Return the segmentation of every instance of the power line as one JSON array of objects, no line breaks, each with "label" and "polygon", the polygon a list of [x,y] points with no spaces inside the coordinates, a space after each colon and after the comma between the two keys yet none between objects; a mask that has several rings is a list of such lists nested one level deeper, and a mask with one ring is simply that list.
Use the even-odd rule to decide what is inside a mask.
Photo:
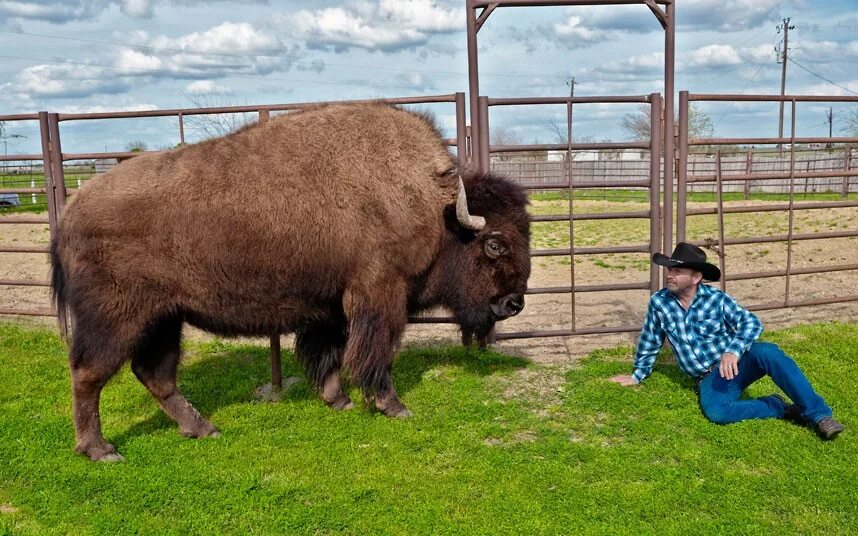
[{"label": "power line", "polygon": [[789,61],[805,71],[810,74],[825,81],[842,89],[848,92],[853,94],[858,95],[858,92],[854,91],[839,84],[829,79],[810,70],[801,64],[797,62],[791,58],[788,58]]},{"label": "power line", "polygon": [[[764,65],[769,61],[769,59],[765,59],[760,62],[755,72],[742,89],[739,94],[743,95],[748,86],[754,81]],[[724,118],[734,105],[737,101],[731,101],[728,106],[715,123],[719,122]]]}]

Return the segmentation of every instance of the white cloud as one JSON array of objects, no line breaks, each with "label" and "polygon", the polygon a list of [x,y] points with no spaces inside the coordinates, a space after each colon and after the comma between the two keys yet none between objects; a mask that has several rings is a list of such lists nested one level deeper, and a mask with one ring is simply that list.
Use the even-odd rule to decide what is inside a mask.
[{"label": "white cloud", "polygon": [[769,60],[775,61],[777,55],[772,44],[764,44],[753,47],[740,49],[739,53],[742,58],[749,62],[756,64]]},{"label": "white cloud", "polygon": [[268,74],[277,70],[289,70],[296,53],[277,38],[255,28],[249,24],[226,22],[207,30],[173,38],[165,36],[150,36],[143,31],[129,37],[134,44],[140,45],[140,49],[125,48],[121,50],[116,61],[117,67],[129,75],[181,78],[215,78],[236,74]]},{"label": "white cloud", "polygon": [[284,46],[278,39],[256,29],[248,23],[239,23],[226,22],[202,32],[195,32],[176,38],[169,38],[165,36],[160,36],[149,40],[148,46],[177,50],[198,52],[212,54],[253,54],[274,53],[282,50]]},{"label": "white cloud", "polygon": [[225,86],[221,86],[210,80],[199,80],[191,83],[186,86],[184,90],[188,93],[197,94],[211,94],[222,95],[231,94],[232,92],[230,88]]},{"label": "white cloud", "polygon": [[125,73],[134,75],[143,72],[161,70],[164,66],[164,62],[158,57],[148,55],[136,50],[126,49],[122,49],[119,53],[119,57],[116,63],[117,67]]},{"label": "white cloud", "polygon": [[396,76],[397,85],[411,87],[415,89],[426,91],[435,89],[437,87],[434,80],[434,77],[418,72],[412,72],[401,74]]},{"label": "white cloud", "polygon": [[743,63],[739,54],[732,46],[728,45],[713,44],[702,47],[691,52],[689,56],[688,64],[692,66],[719,67],[737,65]]},{"label": "white cloud", "polygon": [[[829,83],[819,82],[821,83],[805,86],[799,93],[820,96],[829,96],[833,95],[840,96],[855,96],[855,93],[858,92],[858,80],[850,80],[852,81],[837,82],[842,88]],[[845,91],[844,87],[850,91]]]},{"label": "white cloud", "polygon": [[154,0],[122,0],[120,4],[122,12],[132,18],[145,19],[153,18],[154,12]]},{"label": "white cloud", "polygon": [[10,18],[40,20],[56,23],[63,23],[78,20],[83,20],[95,18],[100,13],[109,6],[110,2],[106,0],[63,0],[29,1],[8,1],[0,2],[0,20]]},{"label": "white cloud", "polygon": [[609,62],[599,66],[598,68],[587,71],[588,75],[594,75],[598,73],[612,73],[612,75],[624,74],[633,75],[643,75],[650,76],[654,74],[658,74],[663,71],[665,58],[662,52],[653,53],[634,56],[626,60],[615,62]]},{"label": "white cloud", "polygon": [[[33,20],[43,21],[60,24],[77,21],[95,20],[104,12],[113,6],[118,6],[121,12],[129,17],[137,19],[148,19],[154,17],[154,8],[157,3],[165,2],[165,0],[14,0],[12,1],[0,1],[0,21],[6,19]],[[182,0],[172,2],[179,4],[190,5],[211,3],[212,0]],[[268,0],[239,0],[243,3],[268,3]],[[236,0],[219,0],[224,2]]]},{"label": "white cloud", "polygon": [[556,24],[552,26],[555,35],[560,39],[565,42],[571,41],[579,43],[591,44],[607,39],[605,32],[591,29],[582,24],[582,18],[578,16],[570,16],[564,23]]},{"label": "white cloud", "polygon": [[19,99],[45,97],[76,98],[99,94],[113,94],[125,92],[144,83],[159,79],[197,79],[210,80],[235,75],[264,75],[280,70],[289,70],[297,52],[284,44],[278,39],[245,23],[226,22],[207,30],[195,32],[180,37],[151,36],[141,31],[129,33],[124,40],[141,48],[124,47],[115,52],[113,58],[105,61],[106,65],[36,65],[19,72],[11,82],[3,86],[4,90],[17,95]]},{"label": "white cloud", "polygon": [[43,65],[30,66],[20,72],[11,83],[4,86],[4,90],[17,95],[21,98],[43,97],[66,98],[76,98],[88,96],[96,93],[113,94],[125,92],[133,86],[133,80],[129,78],[116,76],[102,67],[82,65]]},{"label": "white cloud", "polygon": [[277,16],[272,22],[275,26],[287,26],[292,36],[305,40],[309,48],[332,48],[337,51],[344,51],[353,47],[390,52],[427,43],[430,35],[465,30],[464,11],[457,7],[446,8],[431,0],[379,0],[376,4],[365,1],[351,2],[342,7],[334,7],[317,10],[301,10],[294,13]]},{"label": "white cloud", "polygon": [[684,0],[677,8],[677,30],[704,30],[738,31],[757,27],[763,23],[779,22],[779,13],[791,7],[801,7],[802,0]]},{"label": "white cloud", "polygon": [[61,105],[52,110],[61,113],[68,114],[89,113],[120,112],[130,111],[134,112],[139,111],[151,111],[160,109],[158,105],[139,103],[137,104],[118,105],[109,107],[100,105]]}]

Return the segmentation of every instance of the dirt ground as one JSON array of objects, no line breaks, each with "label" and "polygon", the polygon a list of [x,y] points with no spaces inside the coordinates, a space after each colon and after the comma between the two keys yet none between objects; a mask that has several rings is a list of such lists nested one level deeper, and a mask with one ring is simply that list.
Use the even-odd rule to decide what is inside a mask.
[{"label": "dirt ground", "polygon": [[[637,333],[507,340],[495,346],[506,353],[524,356],[542,364],[568,366],[594,349],[634,343]],[[639,326],[644,316],[648,295],[648,290],[580,293],[576,296],[575,319],[577,327]],[[603,283],[645,282],[649,280],[649,261],[644,253],[608,256],[576,256],[574,274],[576,285]],[[571,296],[563,294],[528,295],[525,310],[518,316],[498,325],[498,332],[505,333],[523,331],[569,329],[572,315]],[[830,266],[858,263],[858,238],[795,241],[792,256],[793,267]],[[793,301],[858,294],[858,270],[794,276],[790,279],[790,296]],[[858,321],[858,302],[758,311],[768,330],[799,324],[831,320]],[[786,243],[763,244],[727,246],[726,269],[729,274],[785,269],[787,253]],[[728,282],[726,290],[746,306],[784,301],[786,277],[764,279]],[[858,229],[858,208],[796,212],[796,232]],[[47,254],[0,253],[0,279],[27,279],[48,281]],[[771,213],[736,219],[727,227],[729,237],[786,234],[786,215]],[[571,278],[571,264],[568,258],[534,258],[530,287],[569,286]],[[0,308],[44,309],[48,307],[49,290],[44,287],[0,286]],[[0,246],[46,246],[50,240],[47,225],[0,225]],[[451,344],[460,340],[455,326],[418,324],[407,327],[404,344]],[[646,220],[637,220],[629,230],[635,236],[615,244],[643,243],[648,235]],[[576,245],[609,245],[585,234],[576,229]],[[579,202],[575,211],[590,212],[599,211],[599,202]],[[614,203],[610,210],[644,210],[645,205]],[[689,239],[704,238],[711,235],[689,223]],[[553,207],[536,202],[535,211],[550,212]],[[51,324],[53,320],[32,317],[25,321]],[[568,248],[568,225],[557,234],[565,235]],[[203,337],[200,333],[189,330],[189,337]],[[726,205],[741,205],[749,202],[734,202]],[[707,251],[712,260],[716,255]]]}]

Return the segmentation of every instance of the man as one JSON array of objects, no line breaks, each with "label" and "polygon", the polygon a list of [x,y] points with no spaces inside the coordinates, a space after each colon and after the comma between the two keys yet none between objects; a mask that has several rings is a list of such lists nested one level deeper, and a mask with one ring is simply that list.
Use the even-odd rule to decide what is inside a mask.
[{"label": "man", "polygon": [[[775,344],[756,342],[763,329],[761,323],[755,315],[738,305],[734,299],[718,289],[702,284],[701,280],[718,281],[721,276],[719,268],[707,262],[703,249],[680,241],[670,257],[657,253],[652,256],[653,263],[667,267],[667,286],[651,297],[636,353],[633,375],[612,376],[611,381],[627,386],[637,385],[650,375],[656,357],[666,335],[682,371],[696,380],[702,413],[712,422],[724,424],[750,419],[783,418],[811,424],[823,439],[834,439],[845,427],[832,418],[832,411],[814,390],[798,366]],[[750,384],[767,375],[795,402],[790,405],[778,394],[747,400],[740,400],[740,395]]]}]

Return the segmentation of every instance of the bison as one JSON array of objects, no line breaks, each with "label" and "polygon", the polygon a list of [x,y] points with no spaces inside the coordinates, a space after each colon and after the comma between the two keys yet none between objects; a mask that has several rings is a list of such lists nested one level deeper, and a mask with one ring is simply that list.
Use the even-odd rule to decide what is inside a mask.
[{"label": "bison", "polygon": [[484,337],[496,322],[521,312],[530,269],[528,200],[522,188],[499,176],[458,171],[431,116],[381,104],[325,105],[283,115],[225,136],[163,153],[136,157],[87,182],[66,208],[51,248],[53,293],[58,307],[68,307],[72,324],[69,354],[77,451],[95,460],[111,461],[123,459],[101,433],[98,401],[103,387],[125,362],[187,437],[219,436],[219,431],[184,398],[175,384],[183,322],[218,334],[252,336],[295,333],[295,354],[323,400],[335,410],[353,407],[341,384],[342,372],[363,392],[368,404],[390,417],[409,417],[393,386],[390,368],[409,314],[442,305],[450,309],[466,337]]}]

